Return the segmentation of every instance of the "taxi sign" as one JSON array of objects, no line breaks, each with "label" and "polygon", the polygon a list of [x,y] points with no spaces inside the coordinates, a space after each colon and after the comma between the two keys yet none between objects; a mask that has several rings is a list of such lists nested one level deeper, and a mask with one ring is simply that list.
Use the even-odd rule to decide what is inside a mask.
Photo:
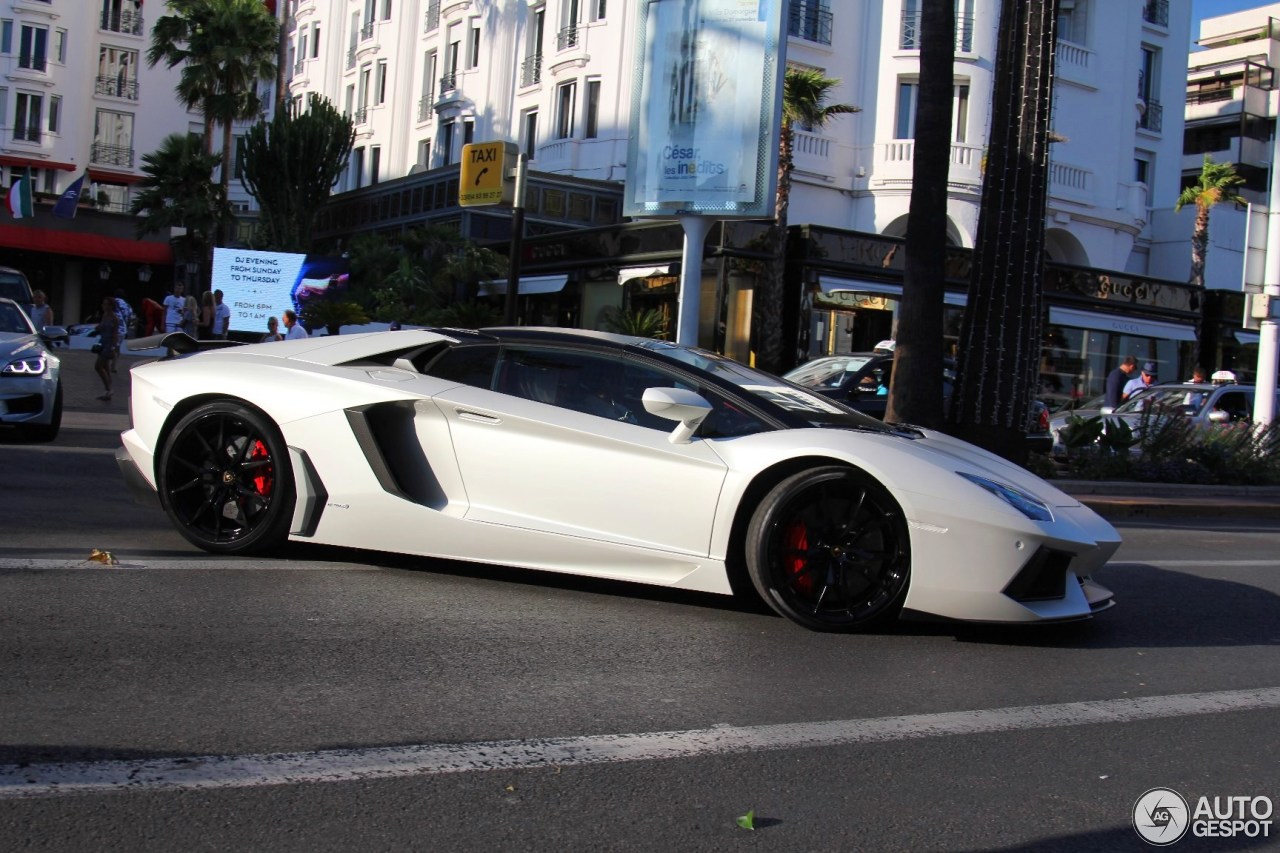
[{"label": "taxi sign", "polygon": [[459,187],[459,206],[479,206],[511,203],[514,195],[514,181],[508,177],[515,164],[518,152],[517,146],[511,142],[499,141],[495,142],[471,143],[463,146]]}]

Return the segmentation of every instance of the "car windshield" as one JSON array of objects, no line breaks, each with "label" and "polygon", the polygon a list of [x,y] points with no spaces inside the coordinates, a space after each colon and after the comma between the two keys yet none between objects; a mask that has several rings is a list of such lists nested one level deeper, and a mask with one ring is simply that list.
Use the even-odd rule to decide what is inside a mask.
[{"label": "car windshield", "polygon": [[815,360],[793,370],[786,374],[785,378],[805,387],[823,389],[840,388],[847,375],[858,372],[872,360],[872,356],[862,355],[853,355],[846,357],[835,357]]},{"label": "car windshield", "polygon": [[34,330],[22,309],[12,302],[0,302],[0,333],[33,334]]},{"label": "car windshield", "polygon": [[732,383],[742,391],[770,405],[800,416],[815,426],[839,426],[870,429],[887,432],[895,431],[878,420],[848,408],[829,398],[813,392],[780,378],[708,351],[688,347],[664,341],[647,340],[637,342],[637,346],[660,354]]},{"label": "car windshield", "polygon": [[1208,389],[1194,386],[1165,386],[1148,389],[1140,395],[1132,398],[1115,409],[1116,414],[1136,413],[1153,410],[1179,410],[1190,417],[1198,414],[1209,398]]}]

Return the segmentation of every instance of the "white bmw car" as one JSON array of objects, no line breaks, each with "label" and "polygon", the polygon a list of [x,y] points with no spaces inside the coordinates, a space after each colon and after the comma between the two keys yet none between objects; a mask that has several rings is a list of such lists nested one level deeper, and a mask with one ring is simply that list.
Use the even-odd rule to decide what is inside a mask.
[{"label": "white bmw car", "polygon": [[[1082,619],[1111,605],[1112,594],[1089,578],[1121,544],[1116,531],[1090,509],[1019,467],[942,433],[885,425],[813,392],[705,351],[666,342],[566,329],[509,329],[397,331],[209,349],[133,367],[130,428],[116,457],[132,486],[161,504],[178,530],[195,545],[216,553],[252,553],[292,540],[537,569],[720,593],[755,590],[776,612],[814,630],[855,631],[905,613],[968,620],[1020,623]],[[207,347],[178,334],[164,341],[179,352]]]},{"label": "white bmw car", "polygon": [[60,360],[51,352],[49,344],[52,339],[66,336],[66,331],[60,327],[49,326],[40,332],[35,329],[29,317],[19,304],[8,298],[0,298],[0,424],[14,425],[23,437],[34,441],[47,442],[55,439],[60,429],[63,406],[63,394],[60,379]]}]

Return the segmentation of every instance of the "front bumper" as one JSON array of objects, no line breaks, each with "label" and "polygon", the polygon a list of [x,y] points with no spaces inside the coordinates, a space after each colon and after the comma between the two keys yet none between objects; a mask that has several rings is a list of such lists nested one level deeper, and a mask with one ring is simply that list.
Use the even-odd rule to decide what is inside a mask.
[{"label": "front bumper", "polygon": [[125,447],[119,447],[115,452],[115,458],[133,500],[138,504],[152,508],[160,508],[158,493],[141,471]]}]

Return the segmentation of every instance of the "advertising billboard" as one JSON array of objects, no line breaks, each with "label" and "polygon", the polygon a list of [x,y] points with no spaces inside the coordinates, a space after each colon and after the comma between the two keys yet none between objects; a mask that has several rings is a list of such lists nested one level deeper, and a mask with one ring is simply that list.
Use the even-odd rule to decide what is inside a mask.
[{"label": "advertising billboard", "polygon": [[782,82],[785,63],[781,0],[644,0],[637,4],[636,66],[633,77],[629,149],[624,214],[635,217],[709,216],[715,218],[768,218],[773,215],[781,115]]},{"label": "advertising billboard", "polygon": [[265,331],[268,316],[280,317],[284,310],[291,308],[301,314],[305,303],[311,299],[332,297],[344,291],[349,281],[347,258],[237,249],[215,248],[211,288],[223,290],[223,302],[231,308],[230,331]]}]

